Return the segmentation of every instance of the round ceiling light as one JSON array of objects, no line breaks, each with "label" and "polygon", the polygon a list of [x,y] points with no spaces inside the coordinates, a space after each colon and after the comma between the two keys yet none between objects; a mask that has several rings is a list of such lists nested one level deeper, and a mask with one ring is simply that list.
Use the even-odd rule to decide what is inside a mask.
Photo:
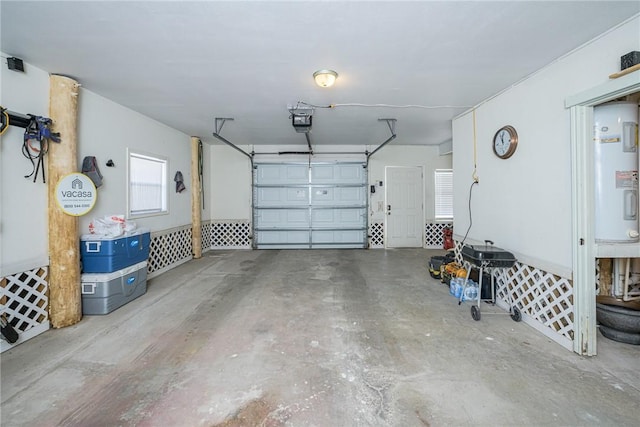
[{"label": "round ceiling light", "polygon": [[332,70],[328,70],[319,70],[313,73],[313,77],[317,85],[321,87],[331,87],[335,82],[338,76],[338,73]]}]

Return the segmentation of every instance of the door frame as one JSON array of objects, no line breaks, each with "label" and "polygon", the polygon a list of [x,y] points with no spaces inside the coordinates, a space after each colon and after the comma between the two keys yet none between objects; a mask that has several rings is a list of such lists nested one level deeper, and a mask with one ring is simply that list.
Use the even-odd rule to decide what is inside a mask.
[{"label": "door frame", "polygon": [[421,206],[420,243],[420,247],[424,248],[425,242],[425,234],[424,230],[425,224],[425,186],[424,167],[420,165],[406,166],[401,166],[387,165],[384,170],[385,172],[385,181],[384,204],[384,240],[385,248],[393,248],[389,246],[389,231],[387,207],[389,204],[389,198],[388,193],[390,189],[388,171],[391,168],[404,168],[419,169],[421,174],[421,190],[420,194],[421,202]]},{"label": "door frame", "polygon": [[[595,280],[596,258],[604,250],[596,245],[593,219],[595,186],[593,169],[594,149],[592,142],[593,132],[593,107],[600,104],[640,91],[640,70],[612,80],[601,85],[566,98],[564,107],[570,110],[572,178],[572,250],[574,309],[574,331],[573,350],[578,354],[592,356],[597,354],[596,301],[596,285]],[[630,250],[640,257],[640,245],[635,244]],[[609,248],[614,256],[617,249]],[[627,243],[626,252],[630,249]]]}]

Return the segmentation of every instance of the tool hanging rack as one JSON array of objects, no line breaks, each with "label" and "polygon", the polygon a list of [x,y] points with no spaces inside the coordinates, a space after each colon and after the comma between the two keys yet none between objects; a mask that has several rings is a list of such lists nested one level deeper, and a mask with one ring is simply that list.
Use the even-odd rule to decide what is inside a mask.
[{"label": "tool hanging rack", "polygon": [[25,129],[23,140],[22,153],[31,162],[33,169],[31,173],[24,177],[29,178],[33,175],[33,182],[36,181],[39,171],[42,170],[42,182],[46,184],[45,172],[44,157],[48,151],[50,141],[60,143],[60,134],[51,131],[52,120],[46,117],[29,114],[23,114],[10,111],[0,105],[0,135],[4,134],[9,126],[15,126]]}]

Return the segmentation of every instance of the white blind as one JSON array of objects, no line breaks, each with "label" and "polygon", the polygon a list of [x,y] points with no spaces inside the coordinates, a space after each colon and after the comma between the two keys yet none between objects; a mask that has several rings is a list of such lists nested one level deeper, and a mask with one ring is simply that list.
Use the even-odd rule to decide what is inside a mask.
[{"label": "white blind", "polygon": [[130,153],[129,166],[129,199],[130,215],[137,215],[165,212],[167,208],[166,160],[132,153]]},{"label": "white blind", "polygon": [[435,174],[435,219],[453,219],[453,173],[452,169],[436,169]]}]

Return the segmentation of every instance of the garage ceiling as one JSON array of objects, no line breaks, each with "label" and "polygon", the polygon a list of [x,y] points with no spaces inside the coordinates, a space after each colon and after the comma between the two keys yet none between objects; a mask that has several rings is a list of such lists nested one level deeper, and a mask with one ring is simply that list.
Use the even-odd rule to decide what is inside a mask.
[{"label": "garage ceiling", "polygon": [[[236,144],[307,144],[304,136],[293,129],[287,107],[300,101],[320,106],[336,104],[336,108],[316,108],[311,137],[313,145],[336,144],[377,145],[389,136],[389,127],[378,118],[397,118],[397,138],[393,144],[440,144],[450,139],[452,118],[639,12],[639,1],[410,1],[365,2],[357,1],[232,1],[228,2],[116,1],[41,2],[4,0],[0,3],[1,51],[47,71],[75,78],[87,89],[191,135],[213,142],[214,117],[233,117],[220,134]],[[323,89],[314,85],[312,72],[327,67],[340,73],[335,87]],[[414,107],[373,106],[379,104]]]}]

